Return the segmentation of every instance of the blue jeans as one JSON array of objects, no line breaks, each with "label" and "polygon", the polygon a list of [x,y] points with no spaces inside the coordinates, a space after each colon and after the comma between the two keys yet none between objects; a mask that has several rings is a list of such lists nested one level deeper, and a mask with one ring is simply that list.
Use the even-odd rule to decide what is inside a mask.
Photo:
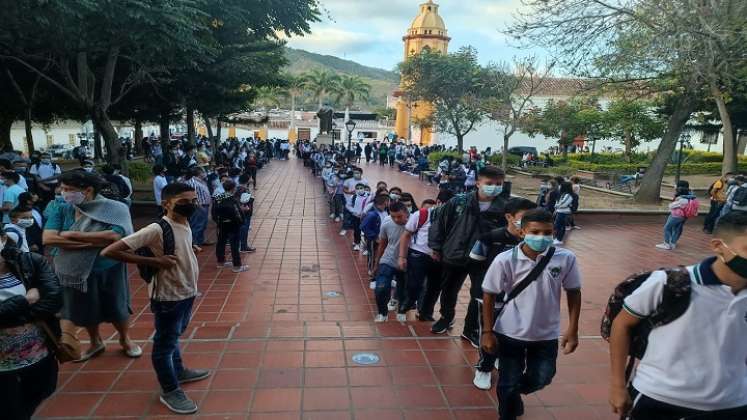
[{"label": "blue jeans", "polygon": [[667,220],[664,227],[664,239],[665,243],[670,244],[676,245],[677,242],[682,234],[684,226],[686,219],[684,218],[672,216],[670,215]]},{"label": "blue jeans", "polygon": [[521,394],[529,394],[537,391],[550,384],[556,372],[556,361],[558,353],[558,340],[539,341],[533,342],[518,340],[498,334],[498,355],[500,368],[498,377],[497,392],[499,404],[500,420],[514,420],[523,412],[523,404],[521,400]]},{"label": "blue jeans", "polygon": [[568,223],[568,219],[570,216],[570,214],[560,213],[556,213],[555,217],[554,228],[555,232],[555,236],[557,240],[562,242],[565,236],[566,231],[565,229]]},{"label": "blue jeans", "polygon": [[244,222],[241,227],[239,232],[240,238],[240,250],[245,251],[249,249],[248,239],[248,235],[250,230],[251,224],[251,217],[245,217]]},{"label": "blue jeans", "polygon": [[151,301],[151,310],[154,314],[155,332],[153,340],[152,363],[160,385],[165,394],[179,388],[178,377],[184,369],[179,347],[178,339],[186,329],[190,321],[194,298],[173,302]]},{"label": "blue jeans", "polygon": [[405,273],[387,264],[380,264],[376,276],[376,284],[375,293],[378,313],[386,316],[388,313],[388,303],[391,297],[391,280],[397,280],[397,290],[396,292],[397,298],[401,303],[404,299],[405,289]]},{"label": "blue jeans", "polygon": [[208,207],[204,206],[199,206],[193,215],[190,217],[189,222],[192,233],[192,241],[194,245],[201,246],[205,243],[204,234],[208,224]]}]

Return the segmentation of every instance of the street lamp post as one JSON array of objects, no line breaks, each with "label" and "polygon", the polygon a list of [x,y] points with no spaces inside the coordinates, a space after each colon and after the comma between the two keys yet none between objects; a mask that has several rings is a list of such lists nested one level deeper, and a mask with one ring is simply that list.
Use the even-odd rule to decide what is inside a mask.
[{"label": "street lamp post", "polygon": [[685,144],[690,142],[691,136],[687,131],[680,136],[679,143],[679,150],[677,162],[677,166],[675,180],[675,186],[680,183],[681,173],[681,166],[683,158],[683,149]]},{"label": "street lamp post", "polygon": [[345,124],[346,128],[348,132],[348,151],[350,151],[352,146],[352,132],[354,131],[356,124],[352,119],[349,119]]}]

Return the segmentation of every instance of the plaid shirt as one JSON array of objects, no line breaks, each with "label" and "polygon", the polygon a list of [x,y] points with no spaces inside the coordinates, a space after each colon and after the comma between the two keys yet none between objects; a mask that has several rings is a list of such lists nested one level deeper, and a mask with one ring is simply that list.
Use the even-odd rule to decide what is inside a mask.
[{"label": "plaid shirt", "polygon": [[195,189],[197,194],[198,202],[201,206],[207,206],[211,204],[212,200],[209,190],[205,184],[197,178],[193,177],[184,183],[190,186]]}]

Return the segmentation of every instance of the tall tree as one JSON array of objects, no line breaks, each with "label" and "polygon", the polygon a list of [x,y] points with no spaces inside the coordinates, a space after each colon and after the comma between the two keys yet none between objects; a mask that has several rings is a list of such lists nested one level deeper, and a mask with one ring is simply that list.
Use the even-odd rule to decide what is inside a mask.
[{"label": "tall tree", "polygon": [[412,101],[425,101],[434,105],[430,121],[438,132],[451,134],[456,137],[459,151],[464,151],[464,138],[486,118],[484,102],[492,96],[487,71],[477,63],[477,51],[471,47],[465,47],[456,52],[445,55],[425,49],[419,54],[410,57],[398,67],[402,76],[404,94]]},{"label": "tall tree", "polygon": [[597,131],[602,121],[602,111],[597,101],[592,98],[575,98],[569,101],[561,101],[549,100],[542,109],[536,108],[523,117],[522,125],[524,130],[532,137],[540,134],[545,137],[558,139],[558,143],[564,157],[567,157],[568,149],[576,139],[584,139]]},{"label": "tall tree", "polygon": [[641,141],[650,141],[661,138],[664,133],[665,122],[662,116],[658,111],[658,106],[650,101],[622,98],[611,102],[603,114],[602,123],[604,131],[612,138],[619,140],[624,145],[624,155],[627,161],[631,161],[633,149],[639,145]]},{"label": "tall tree", "polygon": [[347,114],[352,106],[358,101],[368,101],[370,95],[371,85],[366,82],[359,76],[341,75],[337,89],[336,96],[336,101],[346,107],[346,112]]},{"label": "tall tree", "polygon": [[506,171],[508,162],[508,151],[511,137],[521,128],[525,114],[533,105],[532,99],[545,85],[555,63],[550,63],[543,69],[538,69],[536,57],[527,57],[514,60],[512,72],[506,64],[491,66],[488,73],[492,94],[490,98],[485,102],[488,118],[498,123],[503,137],[502,168]]},{"label": "tall tree", "polygon": [[339,91],[339,86],[340,80],[340,76],[329,71],[316,69],[307,74],[306,78],[306,86],[313,94],[318,101],[318,106],[321,109],[328,97],[335,94]]}]

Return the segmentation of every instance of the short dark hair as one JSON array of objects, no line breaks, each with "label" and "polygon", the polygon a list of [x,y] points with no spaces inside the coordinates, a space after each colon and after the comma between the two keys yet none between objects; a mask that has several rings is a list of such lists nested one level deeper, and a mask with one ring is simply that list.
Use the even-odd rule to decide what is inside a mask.
[{"label": "short dark hair", "polygon": [[228,173],[231,177],[238,176],[241,174],[241,169],[237,168],[231,168]]},{"label": "short dark hair", "polygon": [[157,164],[158,165],[154,165],[152,171],[155,176],[160,175],[163,173],[165,169],[163,165]]},{"label": "short dark hair", "polygon": [[549,211],[540,208],[536,208],[525,212],[522,218],[522,228],[533,222],[553,224],[553,215]]},{"label": "short dark hair", "polygon": [[233,180],[227,179],[229,180],[224,181],[222,185],[224,190],[227,192],[230,191],[234,190],[236,188],[236,184]]},{"label": "short dark hair", "polygon": [[720,218],[714,231],[714,236],[717,237],[723,236],[724,237],[731,237],[747,233],[747,212],[741,211],[733,211]]},{"label": "short dark hair", "polygon": [[401,195],[403,191],[400,187],[394,186],[395,187],[391,187],[389,190],[390,194],[393,190],[395,190],[399,191],[399,195]]},{"label": "short dark hair", "polygon": [[59,176],[60,183],[82,189],[90,187],[94,189],[94,194],[96,194],[100,191],[102,184],[101,178],[97,175],[80,170],[76,170],[72,171],[66,172]]},{"label": "short dark hair", "polygon": [[451,191],[446,189],[442,189],[439,193],[436,199],[442,203],[445,203],[449,201],[454,197],[454,193]]},{"label": "short dark hair", "polygon": [[9,211],[9,217],[12,219],[17,217],[21,214],[23,213],[30,212],[31,208],[17,206]]},{"label": "short dark hair", "polygon": [[0,159],[0,168],[11,169],[13,168],[13,166],[10,160],[6,159]]},{"label": "short dark hair", "polygon": [[400,212],[402,211],[409,212],[408,208],[401,202],[398,201],[398,202],[391,203],[389,207],[389,211],[390,213],[395,212]]},{"label": "short dark hair", "polygon": [[104,174],[108,175],[112,175],[114,172],[114,167],[108,164],[106,164],[101,167],[101,170]]},{"label": "short dark hair", "polygon": [[374,205],[381,205],[387,203],[389,199],[389,196],[384,194],[378,194],[374,199]]},{"label": "short dark hair", "polygon": [[505,206],[505,213],[513,216],[522,211],[532,210],[538,207],[536,203],[530,200],[524,198],[520,198],[516,197],[518,198],[513,198],[508,201]]},{"label": "short dark hair", "polygon": [[164,201],[168,200],[176,196],[186,192],[195,191],[195,189],[189,185],[182,183],[172,183],[165,186],[161,194]]},{"label": "short dark hair", "polygon": [[421,207],[423,207],[427,205],[435,206],[437,203],[435,200],[431,199],[425,199],[427,200],[423,200],[421,204]]},{"label": "short dark hair", "polygon": [[407,192],[403,192],[401,195],[400,201],[409,201],[414,202],[414,198],[412,194]]},{"label": "short dark hair", "polygon": [[478,173],[478,178],[490,178],[492,179],[505,177],[505,172],[501,169],[492,165],[488,165],[481,169]]},{"label": "short dark hair", "polygon": [[5,171],[1,173],[2,177],[6,179],[10,179],[12,181],[17,184],[20,180],[20,175],[14,171]]},{"label": "short dark hair", "polygon": [[564,194],[572,194],[573,192],[573,184],[570,182],[565,181],[561,184],[560,185],[560,192]]}]

